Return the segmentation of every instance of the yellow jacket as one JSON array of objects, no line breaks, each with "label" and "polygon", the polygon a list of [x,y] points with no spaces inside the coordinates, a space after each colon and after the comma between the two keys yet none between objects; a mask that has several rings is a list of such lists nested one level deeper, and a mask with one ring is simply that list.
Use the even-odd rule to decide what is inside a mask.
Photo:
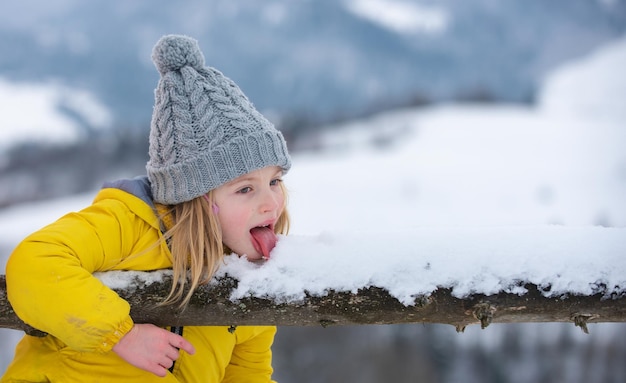
[{"label": "yellow jacket", "polygon": [[276,330],[273,326],[239,326],[232,334],[226,326],[184,327],[183,335],[196,349],[194,356],[182,352],[175,364],[173,372],[161,378],[130,365],[117,356],[111,349],[133,326],[129,304],[91,274],[95,272],[115,270],[151,270],[171,268],[171,255],[166,245],[154,247],[154,243],[162,236],[159,223],[150,200],[146,177],[140,179],[128,180],[102,189],[90,206],[78,212],[68,214],[26,238],[14,251],[7,262],[6,275],[8,297],[17,315],[26,323],[49,334],[42,338],[25,335],[16,347],[15,356],[0,382],[194,382],[271,382],[271,348]]}]

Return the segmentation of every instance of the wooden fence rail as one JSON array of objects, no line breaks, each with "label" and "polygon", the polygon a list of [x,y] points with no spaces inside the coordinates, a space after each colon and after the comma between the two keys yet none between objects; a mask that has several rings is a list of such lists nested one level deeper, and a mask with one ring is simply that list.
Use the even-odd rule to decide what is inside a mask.
[{"label": "wooden fence rail", "polygon": [[[130,303],[132,317],[136,323],[152,323],[159,326],[182,325],[268,325],[293,326],[367,324],[440,323],[454,325],[459,332],[472,324],[480,324],[483,329],[492,323],[537,322],[571,322],[587,333],[587,323],[600,322],[626,322],[626,298],[622,296],[607,297],[600,293],[589,296],[566,295],[557,297],[546,297],[532,284],[525,285],[529,292],[522,295],[503,292],[488,296],[477,294],[462,299],[454,297],[449,289],[439,289],[426,296],[418,297],[413,306],[405,306],[383,289],[375,287],[363,288],[356,293],[329,291],[325,296],[308,296],[299,302],[277,303],[270,299],[248,298],[232,301],[228,299],[237,281],[228,277],[219,279],[217,284],[204,286],[197,290],[187,308],[183,312],[171,306],[159,306],[159,303],[169,290],[171,279],[166,276],[162,282],[147,284],[138,279],[134,280],[131,287],[113,288],[119,295]],[[46,335],[22,322],[16,315],[7,299],[5,275],[0,275],[0,327],[22,330],[32,335]]]}]

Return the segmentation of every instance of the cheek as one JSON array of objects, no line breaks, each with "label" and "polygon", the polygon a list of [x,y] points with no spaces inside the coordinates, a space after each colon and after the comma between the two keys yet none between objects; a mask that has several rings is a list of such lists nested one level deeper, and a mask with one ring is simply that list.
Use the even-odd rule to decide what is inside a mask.
[{"label": "cheek", "polygon": [[235,240],[239,236],[246,231],[248,222],[248,216],[247,212],[241,209],[224,209],[220,207],[220,211],[218,215],[222,229],[223,239],[225,242]]},{"label": "cheek", "polygon": [[285,208],[285,195],[283,191],[281,190],[277,197],[277,201],[279,208],[279,214],[281,214]]}]

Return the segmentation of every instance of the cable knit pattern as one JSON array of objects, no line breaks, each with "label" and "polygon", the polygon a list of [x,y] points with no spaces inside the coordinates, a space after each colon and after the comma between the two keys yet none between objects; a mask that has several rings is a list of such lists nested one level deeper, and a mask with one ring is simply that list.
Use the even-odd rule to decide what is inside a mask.
[{"label": "cable knit pattern", "polygon": [[194,199],[239,176],[267,166],[280,166],[286,173],[292,164],[283,136],[252,104],[235,83],[214,68],[204,66],[204,57],[195,39],[186,36],[168,35],[159,40],[153,50],[152,58],[161,76],[155,92],[155,102],[152,119],[150,137],[149,160],[146,167],[151,184],[155,202],[170,205]]}]

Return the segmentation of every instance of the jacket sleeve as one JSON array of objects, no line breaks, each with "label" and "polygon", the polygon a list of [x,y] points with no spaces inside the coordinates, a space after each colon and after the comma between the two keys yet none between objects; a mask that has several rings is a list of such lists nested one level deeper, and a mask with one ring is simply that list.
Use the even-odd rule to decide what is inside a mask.
[{"label": "jacket sleeve", "polygon": [[276,331],[276,327],[272,326],[257,327],[260,331],[253,337],[235,346],[230,362],[226,369],[226,373],[223,382],[228,383],[236,382],[265,383],[273,382],[272,377],[273,370],[272,365],[272,353],[271,349]]},{"label": "jacket sleeve", "polygon": [[6,275],[8,298],[16,313],[23,321],[36,328],[55,336],[72,348],[80,351],[107,352],[132,328],[133,322],[129,315],[130,305],[93,276],[92,272],[110,270],[136,250],[137,237],[150,226],[133,214],[123,202],[112,199],[105,199],[95,203],[80,212],[68,214],[52,224],[30,235],[17,246],[7,262]]}]

